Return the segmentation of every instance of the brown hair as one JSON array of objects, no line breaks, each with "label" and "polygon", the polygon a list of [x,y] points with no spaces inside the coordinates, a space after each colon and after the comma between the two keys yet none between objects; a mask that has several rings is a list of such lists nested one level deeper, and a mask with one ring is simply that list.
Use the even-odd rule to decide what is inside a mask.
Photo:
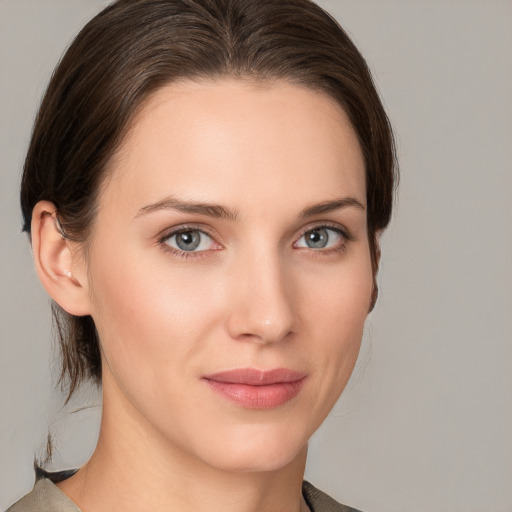
[{"label": "brown hair", "polygon": [[[377,235],[390,221],[397,170],[392,131],[365,61],[347,35],[333,18],[310,0],[118,0],[101,12],[85,26],[68,49],[54,73],[40,107],[25,163],[21,189],[21,201],[25,231],[29,232],[33,207],[40,200],[50,200],[56,207],[63,232],[70,239],[86,243],[95,214],[97,195],[107,164],[119,145],[135,113],[149,95],[166,84],[182,79],[216,78],[226,76],[264,80],[282,79],[324,92],[336,100],[347,113],[358,136],[365,159],[366,171],[368,233],[374,274],[378,265]],[[101,363],[97,333],[91,316],[77,317],[68,314],[54,303],[53,311],[62,353],[61,383],[69,379],[69,398],[78,384],[86,377],[101,382]]]}]

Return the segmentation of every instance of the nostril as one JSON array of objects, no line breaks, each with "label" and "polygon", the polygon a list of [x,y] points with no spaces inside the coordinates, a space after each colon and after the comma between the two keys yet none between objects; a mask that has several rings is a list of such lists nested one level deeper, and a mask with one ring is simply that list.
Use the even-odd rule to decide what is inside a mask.
[{"label": "nostril", "polygon": [[241,341],[263,344],[269,344],[282,342],[289,338],[292,334],[292,321],[291,317],[283,317],[279,319],[259,319],[253,318],[251,322],[248,318],[239,317],[236,319],[232,318],[230,325],[230,333],[232,337]]}]

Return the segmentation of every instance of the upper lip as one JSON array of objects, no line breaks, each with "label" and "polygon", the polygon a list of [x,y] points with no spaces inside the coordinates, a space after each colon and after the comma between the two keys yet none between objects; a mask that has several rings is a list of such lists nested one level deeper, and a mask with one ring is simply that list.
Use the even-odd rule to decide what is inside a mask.
[{"label": "upper lip", "polygon": [[306,373],[284,368],[279,368],[268,370],[262,370],[251,368],[241,368],[218,372],[202,377],[207,380],[232,384],[242,384],[260,386],[281,383],[296,382],[306,377]]}]

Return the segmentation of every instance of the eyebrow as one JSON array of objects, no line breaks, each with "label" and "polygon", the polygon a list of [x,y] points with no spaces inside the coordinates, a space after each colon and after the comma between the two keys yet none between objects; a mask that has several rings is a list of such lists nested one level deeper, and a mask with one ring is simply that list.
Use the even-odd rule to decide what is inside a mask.
[{"label": "eyebrow", "polygon": [[179,200],[175,198],[169,197],[157,202],[147,205],[140,209],[135,218],[139,217],[143,215],[157,211],[170,209],[186,213],[209,216],[215,218],[220,218],[232,221],[236,220],[238,217],[238,213],[220,205],[183,200]]},{"label": "eyebrow", "polygon": [[326,213],[341,209],[350,207],[354,207],[365,212],[365,208],[361,202],[356,199],[352,197],[346,197],[340,199],[329,201],[324,202],[314,205],[303,210],[300,215],[303,218]]},{"label": "eyebrow", "polygon": [[[236,221],[239,216],[238,211],[229,209],[221,205],[183,200],[179,200],[175,198],[169,197],[160,201],[145,206],[139,210],[135,217],[136,218],[156,211],[172,209],[180,212],[207,216],[215,218],[220,218],[232,221]],[[326,213],[344,208],[353,207],[363,211],[366,209],[361,202],[352,197],[347,197],[335,200],[328,201],[313,205],[305,209],[300,213],[300,217],[305,218]]]}]

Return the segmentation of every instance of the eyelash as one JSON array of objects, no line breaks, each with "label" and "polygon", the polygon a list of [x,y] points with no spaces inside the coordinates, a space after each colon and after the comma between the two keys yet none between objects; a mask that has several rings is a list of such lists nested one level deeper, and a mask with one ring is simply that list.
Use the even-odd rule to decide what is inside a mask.
[{"label": "eyelash", "polygon": [[311,248],[301,247],[295,249],[300,250],[304,249],[307,250],[311,250],[315,256],[327,256],[336,253],[341,253],[345,252],[347,248],[347,244],[355,239],[349,232],[349,231],[340,227],[339,225],[326,223],[306,227],[301,233],[294,245],[303,237],[308,233],[314,231],[323,229],[336,232],[340,236],[342,240],[340,245],[332,248],[315,250]]},{"label": "eyelash", "polygon": [[[293,245],[296,250],[310,250],[316,255],[325,256],[334,253],[342,253],[346,251],[348,242],[354,241],[354,237],[346,230],[337,225],[326,223],[305,227]],[[192,251],[183,251],[169,246],[167,242],[171,238],[181,233],[192,232],[198,232],[210,238],[214,244],[222,246],[216,242],[214,236],[202,227],[195,225],[183,225],[178,228],[170,229],[158,237],[158,244],[165,253],[170,253],[174,256],[185,259],[190,258],[199,258],[206,257],[210,250]],[[342,239],[341,244],[337,247],[326,249],[320,249],[316,250],[311,248],[303,247],[295,247],[295,244],[308,233],[323,229],[336,232]],[[222,249],[211,249],[217,251]]]},{"label": "eyelash", "polygon": [[[216,244],[220,246],[215,240],[214,236],[202,227],[195,225],[183,225],[178,228],[174,228],[165,232],[165,233],[158,238],[158,243],[163,251],[183,259],[190,258],[198,258],[205,257],[209,251],[208,250],[196,251],[183,251],[169,246],[166,242],[173,237],[182,233],[193,232],[198,232],[210,238]],[[215,251],[221,249],[212,249]]]}]

